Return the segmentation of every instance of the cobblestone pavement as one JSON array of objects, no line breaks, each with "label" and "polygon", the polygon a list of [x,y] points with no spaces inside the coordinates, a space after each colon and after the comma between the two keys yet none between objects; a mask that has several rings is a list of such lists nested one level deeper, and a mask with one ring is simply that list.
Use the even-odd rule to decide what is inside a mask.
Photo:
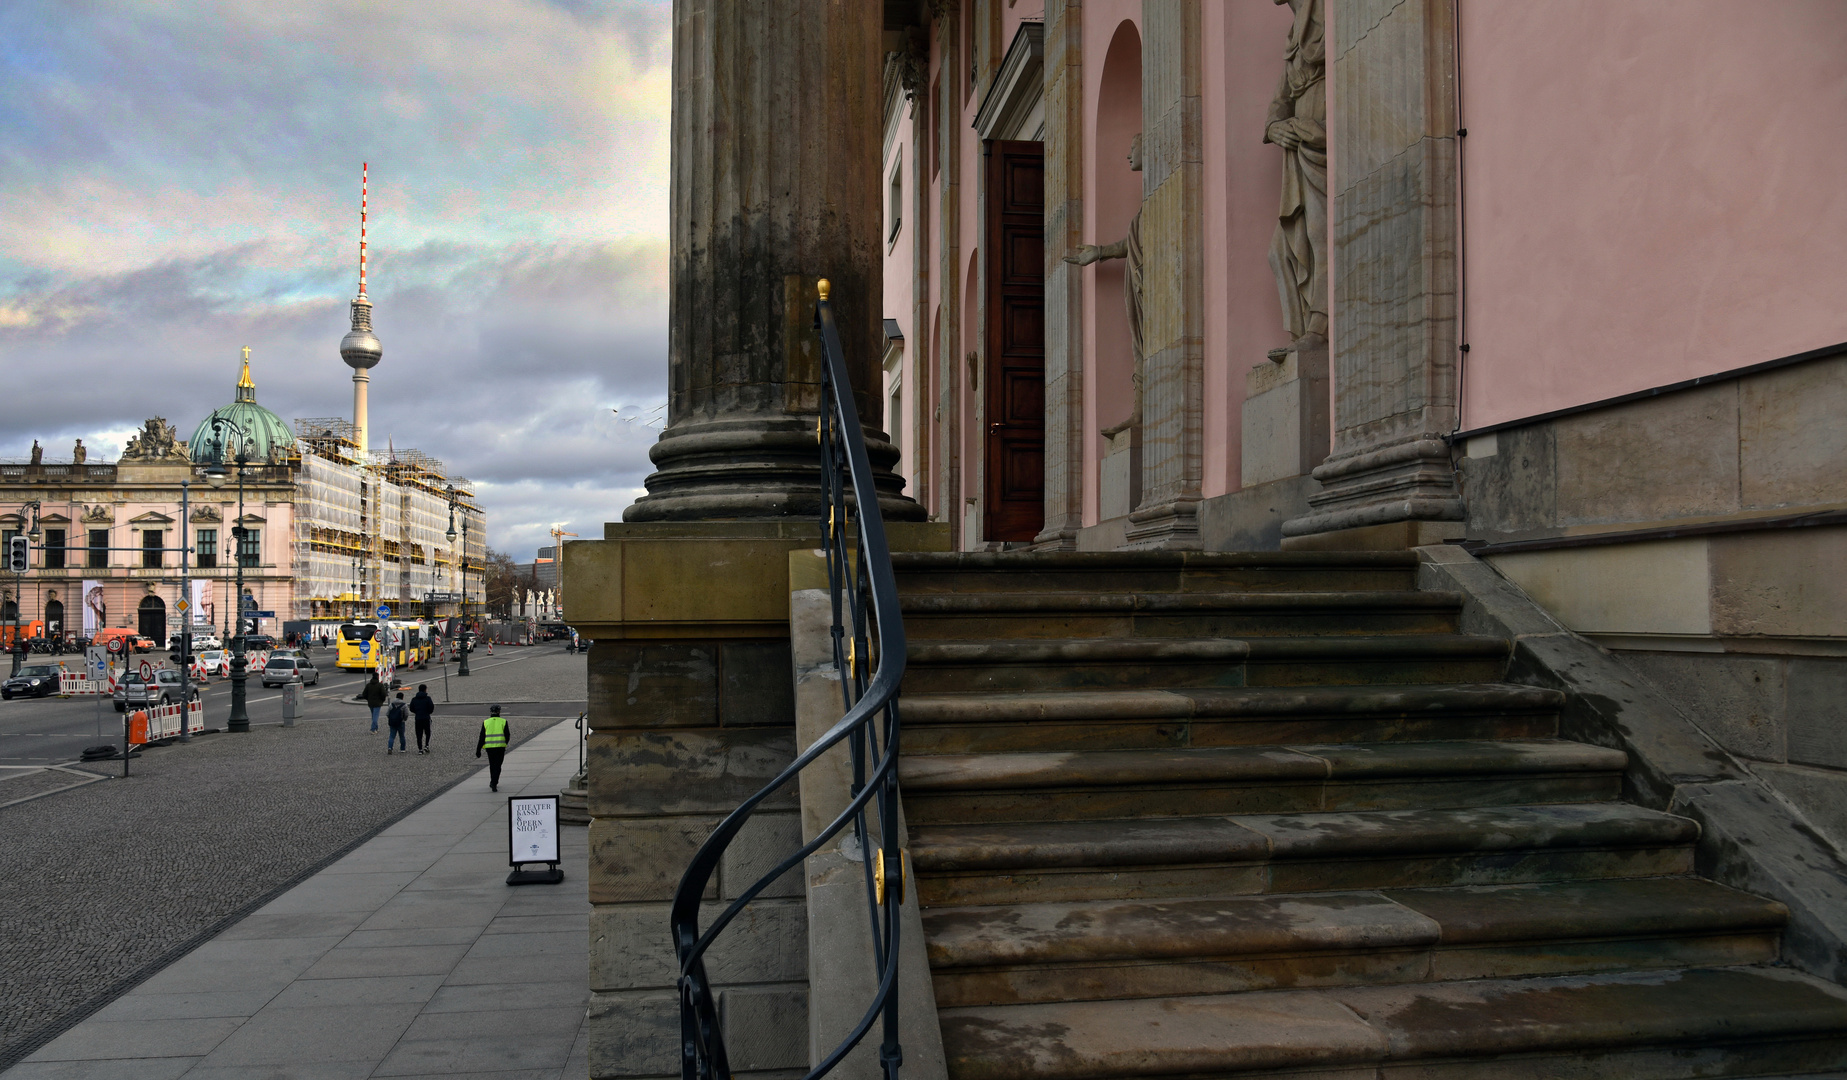
[{"label": "cobblestone pavement", "polygon": [[[482,708],[437,708],[432,755],[386,755],[364,707],[325,697],[312,701],[308,721],[291,728],[260,722],[246,735],[202,735],[188,745],[152,748],[133,762],[131,779],[110,779],[0,808],[0,833],[8,837],[9,868],[0,896],[11,930],[0,938],[0,1067],[8,1066],[282,889],[312,872],[481,767],[472,754]],[[582,657],[533,651],[530,662],[480,667],[469,680],[471,695],[516,697],[536,685],[584,685]],[[582,704],[561,701],[557,707],[509,709],[516,744],[560,719],[574,720]]]}]

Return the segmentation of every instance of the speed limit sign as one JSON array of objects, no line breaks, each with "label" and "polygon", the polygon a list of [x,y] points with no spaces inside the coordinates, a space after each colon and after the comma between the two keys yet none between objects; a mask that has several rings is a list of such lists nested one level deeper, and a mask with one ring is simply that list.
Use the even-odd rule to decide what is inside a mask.
[{"label": "speed limit sign", "polygon": [[108,651],[117,654],[123,652],[124,642],[122,638],[116,638],[110,640],[107,644]]}]

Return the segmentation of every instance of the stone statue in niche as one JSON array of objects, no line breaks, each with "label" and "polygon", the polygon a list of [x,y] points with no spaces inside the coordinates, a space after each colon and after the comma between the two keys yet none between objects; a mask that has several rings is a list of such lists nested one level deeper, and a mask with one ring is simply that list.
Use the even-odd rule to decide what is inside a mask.
[{"label": "stone statue in niche", "polygon": [[73,463],[80,465],[85,464],[87,457],[87,451],[83,444],[83,442],[80,438],[76,440],[73,452]]},{"label": "stone statue in niche", "polygon": [[43,452],[40,443],[35,439],[30,450],[30,465],[39,467],[42,463],[42,456]]},{"label": "stone statue in niche", "polygon": [[[1133,361],[1132,378],[1134,402],[1129,423],[1139,425],[1142,413],[1144,344],[1142,327],[1144,258],[1139,229],[1141,212],[1139,207],[1123,240],[1104,246],[1085,244],[1063,258],[1065,262],[1083,266],[1110,259],[1125,259],[1124,302],[1131,339]],[[1128,158],[1131,170],[1140,173],[1143,167],[1142,134],[1136,134],[1131,141]]]},{"label": "stone statue in niche", "polygon": [[1325,71],[1322,0],[1274,0],[1292,7],[1294,19],[1285,53],[1285,66],[1268,117],[1263,141],[1277,145],[1285,152],[1278,224],[1268,258],[1277,281],[1284,321],[1293,343],[1310,345],[1325,342],[1327,333],[1327,157]]}]

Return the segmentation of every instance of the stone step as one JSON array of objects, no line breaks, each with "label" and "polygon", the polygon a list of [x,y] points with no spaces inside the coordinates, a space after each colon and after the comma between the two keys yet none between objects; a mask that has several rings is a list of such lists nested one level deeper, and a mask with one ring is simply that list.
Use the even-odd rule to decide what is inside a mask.
[{"label": "stone step", "polygon": [[909,642],[904,690],[908,694],[967,692],[1091,690],[1142,690],[1182,687],[1261,685],[1390,685],[1496,681],[1503,675],[1510,647],[1505,640],[1443,634],[1391,636],[1224,639],[1166,638],[1123,638],[980,641],[925,640]]},{"label": "stone step", "polygon": [[925,906],[1124,899],[1457,886],[1679,875],[1689,873],[1698,826],[1690,820],[1621,803],[1398,810],[961,825],[910,825],[919,896]]},{"label": "stone step", "polygon": [[1452,635],[1408,635],[1402,636],[1266,638],[1249,638],[1245,682],[1250,686],[1363,685],[1493,682],[1503,677],[1512,646],[1505,639]]},{"label": "stone step", "polygon": [[893,553],[892,560],[901,593],[1070,592],[1093,595],[1111,592],[1288,591],[1404,590],[1414,588],[1417,566],[1415,552],[1268,552],[1238,553],[1164,552],[1035,553]]},{"label": "stone step", "polygon": [[940,1013],[949,1076],[957,1080],[1098,1080],[1151,1076],[1490,1078],[1497,1080],[1608,1077],[1649,1080],[1813,1072],[1847,1066],[1847,990],[1786,968],[1742,967],[1255,992],[1238,994],[950,1008]]},{"label": "stone step", "polygon": [[1169,690],[908,694],[902,699],[905,752],[918,753],[1128,749],[1164,747],[1403,741],[1479,738],[1543,738],[1556,736],[1563,695],[1555,691],[1512,684],[1487,683],[1437,686],[1177,688]]},{"label": "stone step", "polygon": [[904,757],[899,764],[908,821],[921,825],[1011,821],[1086,820],[1237,814],[1544,804],[1618,799],[1627,756],[1621,751],[1561,740],[1447,742],[928,755]]},{"label": "stone step", "polygon": [[907,634],[912,640],[968,638],[972,619],[985,639],[1041,638],[1164,637],[1226,638],[1314,634],[1355,635],[1402,633],[1425,634],[1456,633],[1463,599],[1459,593],[1430,591],[1258,592],[1176,592],[1172,593],[989,592],[905,594],[900,598]]},{"label": "stone step", "polygon": [[1672,877],[1465,888],[934,908],[924,914],[938,1007],[1226,993],[1279,988],[1378,984],[1692,966],[1729,966],[1773,961],[1787,911],[1780,905],[1696,878]]}]

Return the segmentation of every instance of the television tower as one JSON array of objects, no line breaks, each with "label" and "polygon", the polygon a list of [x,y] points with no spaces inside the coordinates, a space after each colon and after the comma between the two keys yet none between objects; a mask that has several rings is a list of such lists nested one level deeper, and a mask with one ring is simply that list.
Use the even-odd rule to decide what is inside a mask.
[{"label": "television tower", "polygon": [[371,306],[366,290],[366,230],[369,163],[362,163],[362,190],[360,222],[359,269],[358,294],[351,304],[351,328],[341,341],[340,353],[344,361],[353,369],[354,397],[354,422],[359,452],[363,458],[368,450],[368,397],[369,371],[382,359],[382,346],[371,327]]}]

